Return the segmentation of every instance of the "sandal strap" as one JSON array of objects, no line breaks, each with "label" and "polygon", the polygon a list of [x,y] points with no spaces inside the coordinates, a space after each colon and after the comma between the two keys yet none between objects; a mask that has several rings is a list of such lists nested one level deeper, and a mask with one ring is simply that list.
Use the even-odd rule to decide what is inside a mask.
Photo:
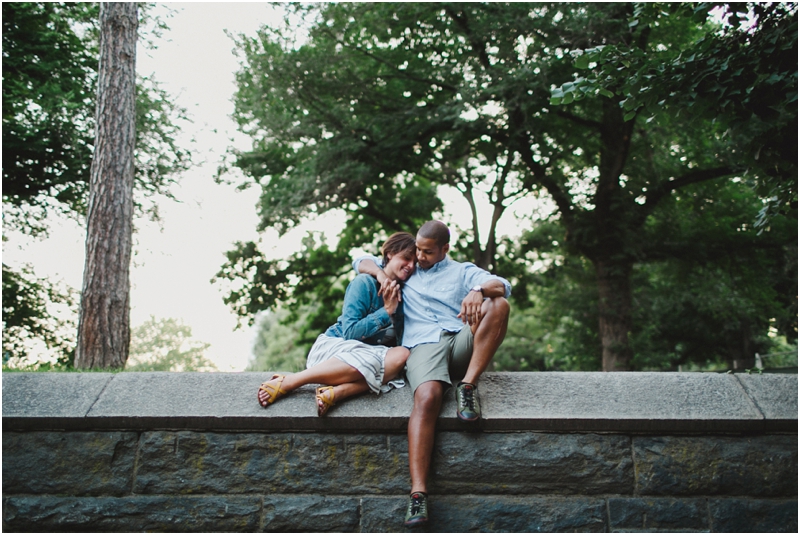
[{"label": "sandal strap", "polygon": [[270,404],[274,402],[287,393],[281,387],[286,375],[274,374],[272,378],[260,385],[259,390],[263,390],[269,394],[269,399],[267,403]]},{"label": "sandal strap", "polygon": [[325,386],[321,387],[317,387],[316,392],[316,397],[320,400],[329,408],[335,405],[334,398],[334,387],[330,386]]}]

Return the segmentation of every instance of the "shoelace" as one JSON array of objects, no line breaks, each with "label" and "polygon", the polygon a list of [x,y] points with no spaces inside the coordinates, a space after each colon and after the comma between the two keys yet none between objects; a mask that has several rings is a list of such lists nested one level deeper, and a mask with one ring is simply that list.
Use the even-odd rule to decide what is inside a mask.
[{"label": "shoelace", "polygon": [[466,406],[471,410],[475,410],[474,401],[474,388],[467,386],[463,387],[459,392],[461,399],[461,404]]},{"label": "shoelace", "polygon": [[419,494],[415,494],[411,496],[410,511],[411,516],[422,513],[423,515],[426,514],[425,500],[423,496]]}]

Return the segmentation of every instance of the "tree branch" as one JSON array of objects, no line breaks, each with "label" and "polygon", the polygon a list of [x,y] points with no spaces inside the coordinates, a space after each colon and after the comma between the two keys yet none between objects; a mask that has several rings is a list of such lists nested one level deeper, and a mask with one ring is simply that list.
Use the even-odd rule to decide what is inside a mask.
[{"label": "tree branch", "polygon": [[733,168],[726,166],[721,167],[689,171],[685,174],[677,178],[663,182],[657,187],[650,190],[646,196],[646,200],[636,220],[637,224],[643,223],[647,216],[651,214],[659,202],[673,191],[689,185],[727,176],[732,175],[737,172]]}]

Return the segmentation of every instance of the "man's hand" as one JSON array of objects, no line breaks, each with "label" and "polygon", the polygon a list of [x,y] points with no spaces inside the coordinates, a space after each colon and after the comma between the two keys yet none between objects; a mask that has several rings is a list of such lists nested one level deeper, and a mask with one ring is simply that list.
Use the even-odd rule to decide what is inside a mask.
[{"label": "man's hand", "polygon": [[383,295],[384,303],[384,307],[387,313],[391,316],[396,312],[398,305],[401,300],[401,286],[395,281],[387,279],[386,289],[381,288],[381,294]]},{"label": "man's hand", "polygon": [[474,291],[470,291],[461,303],[461,310],[457,317],[461,319],[463,323],[468,324],[473,328],[473,332],[482,319],[482,305],[484,297],[481,292]]}]

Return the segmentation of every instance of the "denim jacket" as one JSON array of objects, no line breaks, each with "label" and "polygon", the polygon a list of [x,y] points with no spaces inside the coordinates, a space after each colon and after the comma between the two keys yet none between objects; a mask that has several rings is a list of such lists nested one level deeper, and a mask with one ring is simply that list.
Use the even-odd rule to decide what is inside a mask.
[{"label": "denim jacket", "polygon": [[400,302],[395,313],[390,316],[384,308],[383,298],[378,295],[379,286],[376,280],[370,275],[360,274],[349,284],[346,290],[342,314],[338,319],[336,324],[331,326],[324,334],[328,336],[347,339],[358,340],[371,345],[397,346],[397,340],[402,340],[403,316]]}]

